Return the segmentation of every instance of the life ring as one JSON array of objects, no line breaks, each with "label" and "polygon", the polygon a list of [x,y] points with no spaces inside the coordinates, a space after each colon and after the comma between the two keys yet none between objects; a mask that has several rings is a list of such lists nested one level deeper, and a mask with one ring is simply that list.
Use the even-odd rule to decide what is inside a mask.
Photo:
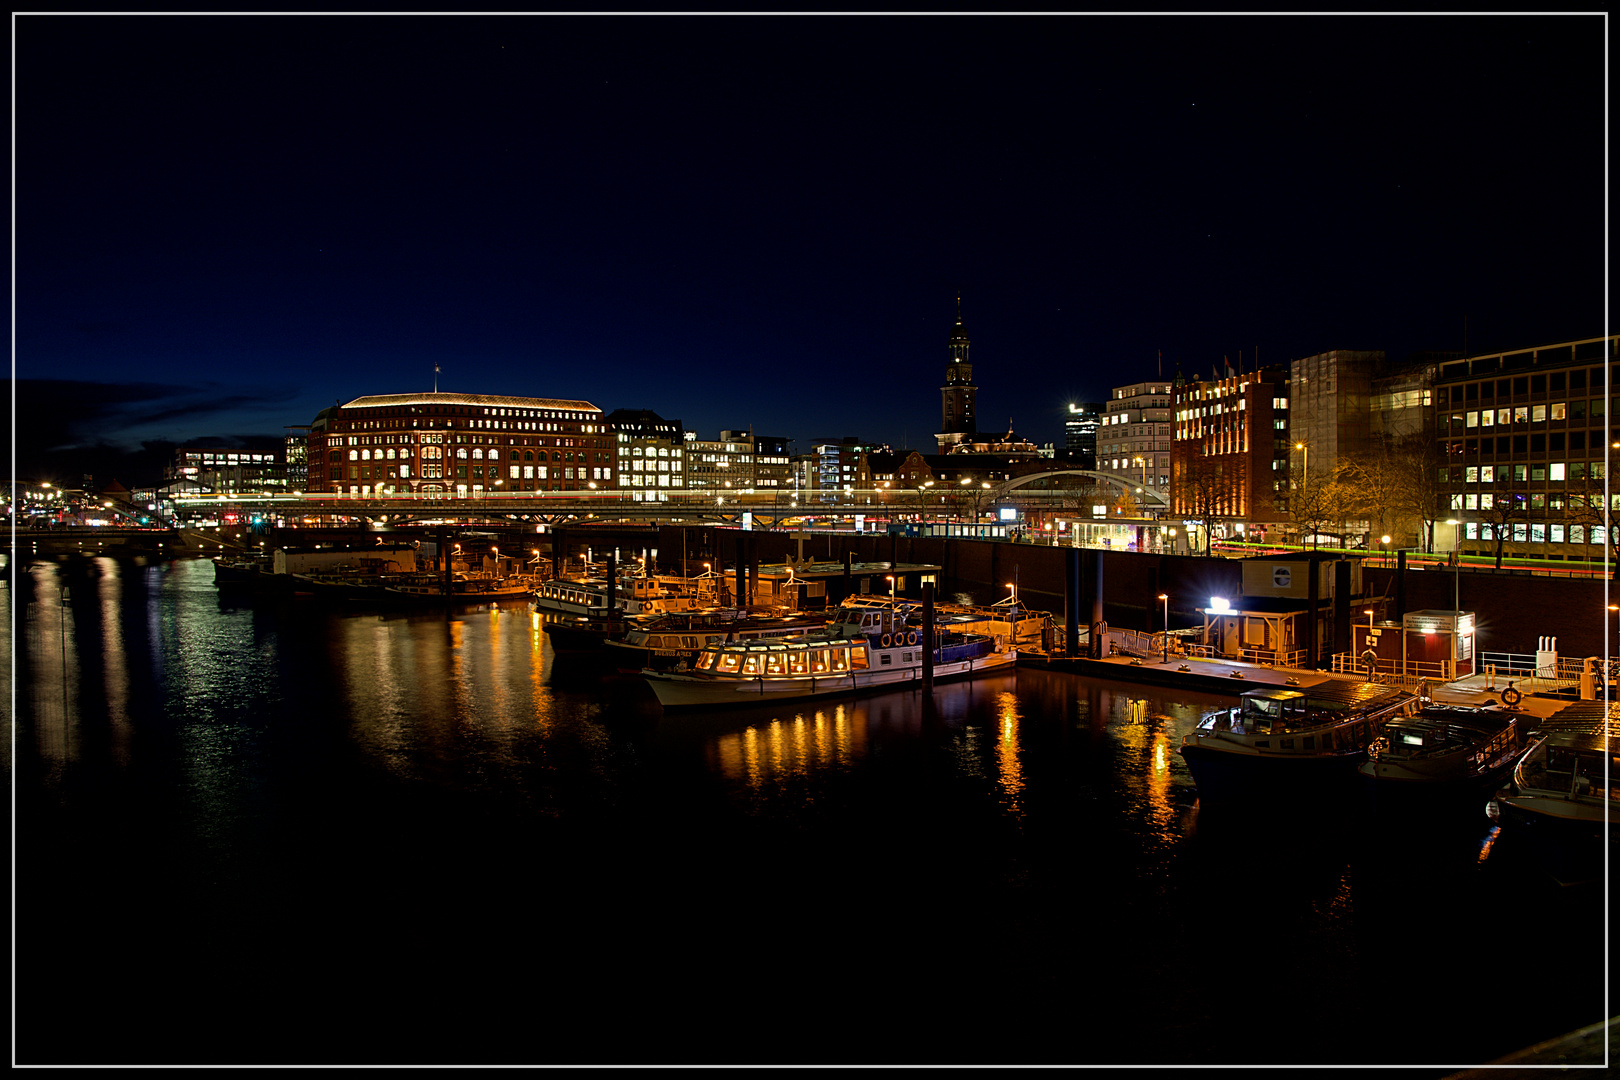
[{"label": "life ring", "polygon": [[914,646],[918,643],[919,637],[918,632],[912,631],[909,636],[909,644]]},{"label": "life ring", "polygon": [[888,648],[891,646],[891,636],[885,633],[881,638],[881,647]]},{"label": "life ring", "polygon": [[1502,702],[1510,706],[1516,706],[1521,701],[1522,695],[1519,691],[1510,686],[1501,691],[1501,695]]}]

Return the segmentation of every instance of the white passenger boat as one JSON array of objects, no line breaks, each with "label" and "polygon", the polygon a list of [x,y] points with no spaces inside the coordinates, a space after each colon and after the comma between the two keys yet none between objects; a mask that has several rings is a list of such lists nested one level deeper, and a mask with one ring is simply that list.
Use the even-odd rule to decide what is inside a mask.
[{"label": "white passenger boat", "polygon": [[824,632],[777,640],[729,643],[703,650],[691,671],[642,671],[665,709],[751,705],[839,696],[921,682],[925,651],[932,635],[934,679],[943,680],[1014,669],[1017,652],[995,636],[964,631],[961,623],[941,622],[929,634],[900,605],[845,602]]},{"label": "white passenger boat", "polygon": [[1241,695],[1239,707],[1214,713],[1184,738],[1180,750],[1196,783],[1201,799],[1269,798],[1280,793],[1308,794],[1327,790],[1351,779],[1386,720],[1408,713],[1417,703],[1413,694],[1378,684],[1331,680],[1307,688],[1279,687],[1255,689]]},{"label": "white passenger boat", "polygon": [[1515,766],[1510,781],[1487,806],[1487,815],[1500,822],[1504,838],[1527,847],[1557,880],[1568,885],[1601,877],[1607,849],[1612,866],[1616,840],[1615,822],[1620,815],[1620,746],[1620,706],[1599,701],[1584,701],[1570,705],[1545,721]]}]

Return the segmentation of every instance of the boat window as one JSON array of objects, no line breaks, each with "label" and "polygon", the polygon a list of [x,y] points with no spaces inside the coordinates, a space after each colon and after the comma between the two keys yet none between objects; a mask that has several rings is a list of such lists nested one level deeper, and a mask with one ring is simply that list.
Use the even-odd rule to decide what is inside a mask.
[{"label": "boat window", "polygon": [[812,673],[818,674],[825,673],[828,669],[828,659],[826,650],[816,650],[811,655],[811,667]]},{"label": "boat window", "polygon": [[1270,748],[1270,740],[1256,740],[1254,744],[1257,748]]},{"label": "boat window", "polygon": [[774,652],[766,655],[766,674],[773,675],[780,675],[784,674],[784,655],[781,653]]},{"label": "boat window", "polygon": [[711,670],[714,666],[715,658],[715,654],[709,651],[705,651],[700,655],[695,667],[699,670]]},{"label": "boat window", "polygon": [[1294,747],[1294,740],[1290,738],[1291,739],[1281,739],[1280,748],[1286,750],[1292,750]]},{"label": "boat window", "polygon": [[849,667],[849,648],[836,647],[829,650],[830,654],[831,667],[833,671],[847,671]]},{"label": "boat window", "polygon": [[758,655],[748,655],[744,661],[742,668],[742,674],[747,675],[759,675],[761,672],[761,657]]},{"label": "boat window", "polygon": [[892,660],[892,655],[885,653],[879,657],[880,665],[888,666]]},{"label": "boat window", "polygon": [[698,642],[696,636],[683,636],[682,642],[685,647],[690,649],[698,647]]},{"label": "boat window", "polygon": [[1603,795],[1605,780],[1603,758],[1599,753],[1579,753],[1575,763],[1574,794],[1579,795]]},{"label": "boat window", "polygon": [[858,669],[864,669],[869,666],[868,659],[868,651],[866,645],[857,645],[851,651],[851,667]]},{"label": "boat window", "polygon": [[790,674],[797,675],[807,674],[807,656],[805,652],[796,650],[788,654],[788,669]]},{"label": "boat window", "polygon": [[1315,740],[1314,736],[1307,736],[1303,738],[1302,750],[1315,750]]},{"label": "boat window", "polygon": [[739,667],[740,655],[735,653],[722,653],[719,658],[716,670],[723,673],[733,673],[737,672]]}]

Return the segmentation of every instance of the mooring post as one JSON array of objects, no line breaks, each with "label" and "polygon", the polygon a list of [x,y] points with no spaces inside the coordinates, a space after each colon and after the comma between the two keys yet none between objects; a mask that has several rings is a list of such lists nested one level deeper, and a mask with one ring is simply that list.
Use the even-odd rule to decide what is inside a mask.
[{"label": "mooring post", "polygon": [[1101,550],[1093,550],[1095,569],[1094,593],[1092,599],[1091,633],[1090,652],[1092,658],[1102,658],[1104,654],[1103,635],[1098,632],[1103,625],[1104,599],[1104,560],[1105,552]]},{"label": "mooring post", "polygon": [[924,688],[931,688],[933,684],[935,651],[934,582],[925,582],[923,586],[923,631],[919,639],[924,648],[922,666]]},{"label": "mooring post", "polygon": [[1065,593],[1066,597],[1065,644],[1065,654],[1072,657],[1079,656],[1080,558],[1080,549],[1071,547],[1065,550]]}]

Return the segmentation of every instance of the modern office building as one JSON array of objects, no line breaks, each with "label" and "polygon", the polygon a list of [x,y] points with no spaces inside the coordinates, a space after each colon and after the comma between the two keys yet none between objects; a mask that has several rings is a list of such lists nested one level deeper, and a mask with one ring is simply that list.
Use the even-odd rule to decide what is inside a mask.
[{"label": "modern office building", "polygon": [[1606,464],[1612,447],[1620,445],[1620,432],[1611,403],[1620,337],[1610,336],[1476,356],[1442,364],[1434,386],[1434,432],[1439,468],[1436,545],[1441,551],[1459,547],[1465,554],[1493,556],[1500,536],[1503,554],[1559,561],[1601,561],[1613,538],[1606,500]]},{"label": "modern office building", "polygon": [[172,484],[178,482],[188,491],[207,494],[258,493],[286,493],[294,489],[289,486],[287,466],[274,453],[249,452],[232,448],[180,447],[175,450],[173,462],[166,471],[166,480]]},{"label": "modern office building", "polygon": [[444,493],[468,497],[508,491],[583,490],[616,486],[616,443],[600,409],[586,401],[438,392],[365,396],[322,411],[310,426],[308,491],[359,494]]},{"label": "modern office building", "polygon": [[308,451],[311,429],[310,425],[290,425],[286,427],[285,450],[286,480],[289,490],[301,491],[306,489],[308,478]]},{"label": "modern office building", "polygon": [[1101,415],[1096,437],[1096,470],[1116,473],[1138,484],[1160,491],[1170,482],[1172,437],[1172,383],[1166,379],[1115,388]]},{"label": "modern office building", "polygon": [[[814,462],[812,469],[816,489],[826,492],[853,490],[863,486],[861,475],[861,459],[865,454],[887,454],[893,451],[886,445],[872,444],[852,435],[835,442],[829,439],[814,442],[810,451]],[[826,498],[831,501],[830,493]]]},{"label": "modern office building", "polygon": [[1097,466],[1097,438],[1104,407],[1101,403],[1070,403],[1067,407],[1067,412],[1064,423],[1065,431],[1065,449],[1071,462],[1081,469],[1095,470]]},{"label": "modern office building", "polygon": [[720,494],[728,491],[765,492],[793,489],[793,478],[788,450],[788,439],[774,436],[757,436],[747,431],[723,429],[718,440],[699,440],[694,432],[686,433],[689,489]]}]

